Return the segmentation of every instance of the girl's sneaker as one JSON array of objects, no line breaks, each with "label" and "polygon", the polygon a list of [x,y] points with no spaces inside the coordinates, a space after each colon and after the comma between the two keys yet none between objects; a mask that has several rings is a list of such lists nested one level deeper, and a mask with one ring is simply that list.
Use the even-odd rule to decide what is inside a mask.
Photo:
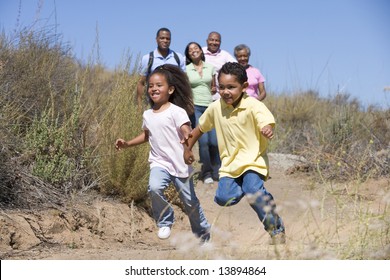
[{"label": "girl's sneaker", "polygon": [[214,182],[214,181],[211,177],[208,177],[204,180],[204,184],[213,184]]},{"label": "girl's sneaker", "polygon": [[159,228],[158,235],[159,238],[162,239],[166,239],[170,237],[171,231],[170,227],[166,226]]}]

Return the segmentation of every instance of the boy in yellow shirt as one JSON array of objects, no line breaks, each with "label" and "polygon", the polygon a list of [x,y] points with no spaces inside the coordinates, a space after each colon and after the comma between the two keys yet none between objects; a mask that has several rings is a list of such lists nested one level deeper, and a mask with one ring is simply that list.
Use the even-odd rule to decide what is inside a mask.
[{"label": "boy in yellow shirt", "polygon": [[252,197],[250,204],[257,214],[265,229],[271,236],[271,244],[285,243],[285,229],[282,220],[275,211],[276,206],[272,195],[265,189],[264,184],[269,172],[267,152],[268,140],[273,137],[273,130],[275,123],[274,117],[267,107],[261,102],[248,96],[245,92],[248,85],[246,71],[243,66],[235,62],[228,62],[220,69],[218,77],[221,99],[211,103],[199,120],[199,124],[191,133],[190,137],[185,142],[184,160],[188,165],[194,162],[193,146],[203,133],[215,128],[216,130],[221,161],[221,167],[219,171],[220,178],[214,199],[216,203],[222,206],[230,206],[236,204],[246,195]]}]

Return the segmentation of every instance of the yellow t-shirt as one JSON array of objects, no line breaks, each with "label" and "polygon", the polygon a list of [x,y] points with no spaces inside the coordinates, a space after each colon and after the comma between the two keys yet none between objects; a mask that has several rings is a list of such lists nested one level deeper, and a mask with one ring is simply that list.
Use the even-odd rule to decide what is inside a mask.
[{"label": "yellow t-shirt", "polygon": [[207,109],[202,115],[199,120],[199,127],[202,132],[206,132],[215,127],[216,131],[219,151],[221,159],[221,167],[219,173],[220,177],[226,177],[237,178],[247,171],[252,170],[261,174],[267,178],[269,169],[267,153],[268,139],[261,134],[260,129],[267,125],[275,125],[274,117],[267,107],[261,102],[244,94],[240,102],[236,108],[227,104],[221,99],[211,103]]}]

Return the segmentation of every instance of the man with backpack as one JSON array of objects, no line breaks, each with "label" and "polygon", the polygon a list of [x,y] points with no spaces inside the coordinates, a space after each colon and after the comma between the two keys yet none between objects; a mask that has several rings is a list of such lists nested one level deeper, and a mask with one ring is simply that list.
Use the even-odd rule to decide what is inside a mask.
[{"label": "man with backpack", "polygon": [[153,51],[143,56],[141,62],[141,76],[138,82],[137,87],[137,100],[139,108],[142,108],[142,104],[145,99],[145,87],[148,76],[152,73],[154,69],[161,65],[168,64],[176,65],[184,71],[186,70],[185,59],[181,53],[177,53],[170,49],[171,37],[171,31],[167,28],[160,28],[157,32],[156,36],[157,48]]}]

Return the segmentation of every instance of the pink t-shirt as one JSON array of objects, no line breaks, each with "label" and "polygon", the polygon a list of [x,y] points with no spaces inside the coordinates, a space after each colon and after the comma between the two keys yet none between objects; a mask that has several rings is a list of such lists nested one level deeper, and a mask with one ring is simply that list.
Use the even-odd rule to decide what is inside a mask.
[{"label": "pink t-shirt", "polygon": [[247,74],[248,78],[248,83],[249,85],[246,91],[248,95],[253,97],[258,98],[259,94],[258,85],[263,82],[265,82],[265,78],[257,68],[250,66],[250,67],[246,69]]},{"label": "pink t-shirt", "polygon": [[161,112],[156,113],[151,109],[146,110],[143,115],[143,123],[142,128],[149,131],[149,142],[151,149],[150,148],[149,158],[150,168],[157,167],[165,168],[170,175],[181,178],[185,178],[188,177],[193,168],[189,165],[185,164],[183,156],[184,150],[183,145],[179,142],[182,138],[180,127],[184,124],[190,122],[189,118],[185,110],[171,103],[167,109]]}]

